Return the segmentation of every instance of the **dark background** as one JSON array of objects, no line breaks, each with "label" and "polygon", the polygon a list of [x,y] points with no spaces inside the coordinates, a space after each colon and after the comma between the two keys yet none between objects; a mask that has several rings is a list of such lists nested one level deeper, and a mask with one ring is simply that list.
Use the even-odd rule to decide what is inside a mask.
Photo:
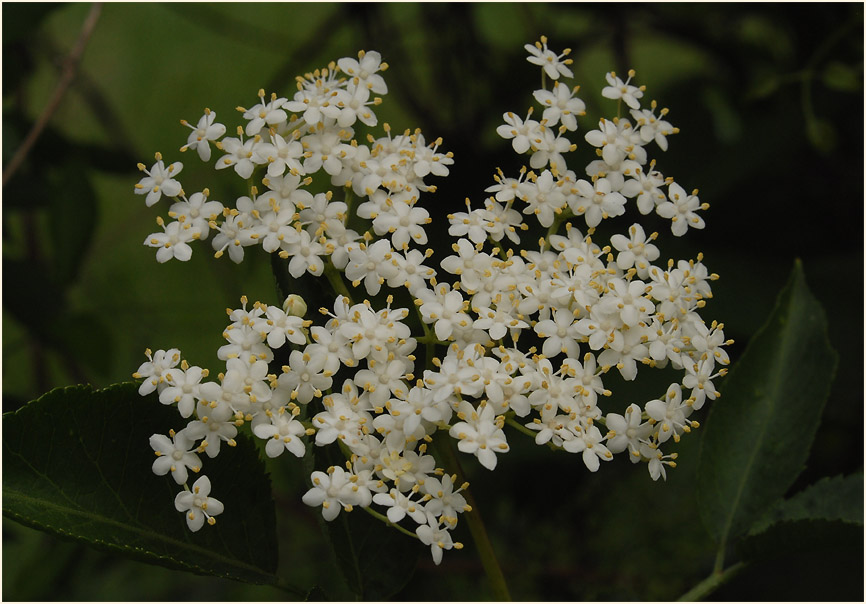
[{"label": "dark background", "polygon": [[[188,134],[177,120],[195,121],[207,105],[233,130],[235,105],[253,105],[259,87],[291,97],[295,76],[362,49],[378,49],[386,61],[389,92],[376,113],[397,131],[420,126],[429,141],[441,136],[456,160],[449,177],[421,201],[433,216],[431,245],[447,254],[446,213],[462,209],[465,197],[480,205],[497,166],[513,176],[521,164],[495,130],[504,111],[526,114],[539,70],[525,61],[523,46],[546,34],[553,49],[572,48],[574,79],[589,110],[573,139],[579,146],[568,162],[578,170],[593,157],[581,136],[616,107],[599,96],[606,72],[634,70],[680,131],[665,154],[650,148],[660,170],[710,204],[706,229],[675,241],[663,219],[644,219],[660,235],[662,257],[687,258],[702,250],[706,266],[721,276],[703,316],[724,322],[734,361],[768,314],[796,259],[802,258],[809,287],[827,310],[831,343],[840,355],[838,372],[808,464],[791,493],[825,476],[863,471],[863,16],[861,4],[314,4],[109,4],[104,7],[75,81],[25,164],[3,190],[3,411],[11,411],[55,386],[88,382],[98,386],[126,380],[142,361],[144,348],[179,347],[190,362],[214,368],[227,308],[242,295],[274,303],[267,257],[249,253],[240,268],[198,246],[191,262],[156,265],[152,250],[140,246],[158,213],[133,194],[137,161],[151,165],[154,150],[185,164],[181,182],[210,187],[215,198],[227,201],[234,181],[177,152]],[[700,430],[679,444],[680,464],[663,483],[652,483],[644,468],[619,460],[590,475],[579,460],[510,436],[513,448],[492,474],[468,462],[465,466],[515,598],[528,600],[675,599],[709,573],[715,549],[699,518],[693,490]],[[280,599],[282,593],[133,563],[3,521],[3,598],[85,600]],[[3,4],[3,166],[46,104],[89,5]],[[861,599],[863,580],[861,557],[819,552],[809,557],[771,561],[716,594],[721,599]],[[328,583],[331,570],[315,561],[328,558],[313,513],[300,502],[304,476],[283,459],[273,470],[284,540],[281,563],[297,584]],[[464,551],[451,551],[438,568],[425,556],[399,599],[482,599],[490,597],[467,531]],[[657,397],[659,389],[651,384],[641,400]]]}]

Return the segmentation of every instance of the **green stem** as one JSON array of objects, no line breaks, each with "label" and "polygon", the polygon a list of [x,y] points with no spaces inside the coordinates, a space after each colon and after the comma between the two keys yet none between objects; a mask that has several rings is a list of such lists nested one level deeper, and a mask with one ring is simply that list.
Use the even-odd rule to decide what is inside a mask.
[{"label": "green stem", "polygon": [[512,418],[508,417],[505,421],[505,423],[520,432],[533,438],[534,439],[538,434],[525,426],[519,423]]},{"label": "green stem", "polygon": [[712,593],[740,572],[746,567],[746,563],[740,562],[722,571],[716,571],[680,597],[677,601],[698,601]]},{"label": "green stem", "polygon": [[271,268],[279,298],[280,306],[293,291],[290,281],[290,276],[288,270],[288,261],[281,258],[278,253],[275,252],[270,254]]},{"label": "green stem", "polygon": [[569,207],[565,207],[560,213],[555,216],[553,221],[546,234],[543,249],[545,250],[550,248],[550,236],[557,234],[560,227],[563,222],[574,217],[574,215]]},{"label": "green stem", "polygon": [[323,272],[336,293],[346,297],[351,303],[352,298],[341,276],[339,271],[333,264],[329,256]]},{"label": "green stem", "polygon": [[[500,601],[511,601],[511,597],[502,571],[495,554],[478,507],[471,490],[467,488],[461,492],[472,510],[462,515],[466,520],[491,588],[493,599]],[[433,444],[448,473],[463,477],[465,474],[462,470],[454,448],[454,440],[444,434],[444,438],[436,439]]]},{"label": "green stem", "polygon": [[719,546],[715,560],[713,571],[714,574],[720,574],[724,568],[724,563],[726,548],[726,541],[724,538]]},{"label": "green stem", "polygon": [[277,577],[277,581],[273,586],[289,594],[298,598],[306,598],[307,592],[286,582],[285,580],[280,577]]},{"label": "green stem", "polygon": [[363,507],[362,509],[369,514],[374,517],[382,521],[390,527],[396,528],[399,531],[415,539],[419,539],[417,535],[403,527],[398,524],[393,523],[384,515],[374,510],[370,507]]}]

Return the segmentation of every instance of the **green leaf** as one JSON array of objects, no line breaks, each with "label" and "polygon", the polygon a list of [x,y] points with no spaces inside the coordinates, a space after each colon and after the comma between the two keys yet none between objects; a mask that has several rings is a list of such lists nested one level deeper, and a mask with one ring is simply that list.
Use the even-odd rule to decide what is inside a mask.
[{"label": "green leaf", "polygon": [[205,526],[195,534],[188,529],[183,515],[175,510],[173,500],[181,488],[168,476],[154,476],[151,467],[154,456],[148,442],[152,433],[166,434],[183,422],[174,408],[159,404],[155,395],[139,397],[136,384],[126,383],[95,391],[88,385],[56,389],[3,418],[3,514],[25,525],[148,562],[172,568],[260,584],[274,584],[277,555],[274,508],[267,475],[251,441],[239,434],[237,447],[222,452],[216,459],[203,458],[203,470],[213,484],[212,495],[224,503],[225,511],[214,526]]},{"label": "green leaf", "polygon": [[845,477],[826,477],[788,499],[779,502],[758,522],[750,529],[749,534],[756,534],[765,530],[771,525],[778,522],[809,519],[820,520],[837,520],[845,522],[863,524],[864,508],[863,498],[864,488],[864,475],[860,473]]},{"label": "green leaf", "polygon": [[816,432],[836,367],[837,356],[828,343],[826,319],[823,310],[807,288],[801,265],[797,260],[790,280],[781,293],[769,321],[753,337],[725,383],[724,396],[713,405],[703,437],[698,471],[698,497],[703,521],[712,536],[721,546],[741,535],[785,493],[802,470]]},{"label": "green leaf", "polygon": [[838,91],[849,92],[854,92],[862,90],[863,85],[861,79],[863,71],[862,64],[858,70],[855,66],[847,65],[838,61],[834,61],[827,64],[822,74],[822,78],[824,83],[827,87]]},{"label": "green leaf", "polygon": [[825,478],[790,498],[779,502],[752,527],[739,546],[739,550],[746,559],[766,559],[775,555],[788,555],[795,552],[811,552],[821,549],[832,549],[836,551],[850,549],[855,553],[861,549],[863,538],[863,498],[864,480],[862,473],[845,477]]},{"label": "green leaf", "polygon": [[63,288],[74,282],[80,271],[86,254],[91,244],[98,218],[96,195],[84,166],[77,161],[71,161],[46,171],[49,186],[48,215],[48,222],[52,251],[51,263],[56,282]]},{"label": "green leaf", "polygon": [[[356,506],[350,514],[344,510],[331,522],[323,521],[319,509],[317,512],[323,532],[329,540],[339,569],[349,588],[359,599],[380,601],[388,599],[401,590],[410,579],[421,553],[427,549],[419,541],[399,532]],[[311,472],[315,462],[315,468],[323,471],[332,465],[341,465],[346,462],[336,447],[310,447],[304,463]]]}]

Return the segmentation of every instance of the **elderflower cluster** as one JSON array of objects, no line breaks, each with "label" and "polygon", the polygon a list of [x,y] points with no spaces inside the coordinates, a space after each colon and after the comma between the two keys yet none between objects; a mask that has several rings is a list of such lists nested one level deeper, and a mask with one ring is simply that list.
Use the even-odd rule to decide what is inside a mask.
[{"label": "elderflower cluster", "polygon": [[[281,260],[274,265],[296,278],[306,273],[326,278],[334,292],[333,305],[314,321],[300,296],[290,295],[282,307],[258,302],[227,311],[231,322],[217,356],[227,364],[216,381],[204,381],[209,371],[186,363],[177,349],[156,351],[136,372],[142,396],[157,391],[160,403],[176,406],[187,427],[151,438],[155,474],[170,474],[184,489],[175,502],[194,531],[223,511],[204,476],[187,488],[188,473],[201,471],[201,454],[214,457],[245,428],[265,443],[266,456],[304,456],[312,447],[339,446],[346,463],[313,471],[303,502],[320,508],[326,521],[358,506],[427,544],[437,565],[445,549],[462,547],[450,537],[460,514],[471,511],[457,477],[439,467],[433,451],[451,443],[492,471],[510,447],[509,439],[530,436],[538,444],[580,454],[582,463],[593,473],[619,453],[647,466],[651,479],[665,478],[677,455],[661,449],[699,425],[689,416],[719,394],[713,383],[728,363],[723,325],[700,317],[717,276],[704,267],[702,255],[659,266],[658,236],[636,222],[600,245],[592,238],[601,222],[623,215],[631,198],[640,213],[668,218],[675,237],[705,226],[697,212],[709,207],[656,169],[646,147],[667,148],[667,137],[678,132],[654,102],[642,109],[644,89],[609,72],[603,94],[632,116],[603,119],[583,137],[596,154],[580,175],[568,167],[584,103],[560,78],[571,77],[569,50],[557,55],[543,38],[527,48],[529,62],[542,68],[542,88],[532,94],[543,110],[540,121],[508,112],[497,132],[529,161],[514,177],[498,171],[483,206],[448,215],[453,252],[434,267],[424,264],[433,251],[416,249],[428,242],[429,213],[419,204],[420,193],[436,191],[425,178],[448,175],[453,155],[439,152],[441,140],[428,144],[420,131],[365,137],[369,145],[357,141],[354,127],[376,127],[374,108],[388,89],[380,73],[387,67],[377,52],[362,52],[300,78],[292,100],[260,91],[254,108],[238,108],[246,122],[232,138],[209,109],[197,123],[181,151],[195,150],[203,161],[210,161],[212,145],[221,152],[214,169],[233,168],[250,193],[227,205],[210,199],[206,188],[187,197],[177,178],[184,166],[177,161],[166,166],[161,155],[135,188],[149,206],[170,197],[169,222],[145,240],[160,261],[190,259],[192,240],[212,238],[215,254],[241,263],[246,248],[259,245]],[[665,369],[677,377],[657,398],[609,407],[614,379],[635,380],[641,368]],[[545,235],[531,244],[523,233],[540,229]],[[382,293],[384,305],[367,300]],[[324,178],[335,190],[320,190]]]}]

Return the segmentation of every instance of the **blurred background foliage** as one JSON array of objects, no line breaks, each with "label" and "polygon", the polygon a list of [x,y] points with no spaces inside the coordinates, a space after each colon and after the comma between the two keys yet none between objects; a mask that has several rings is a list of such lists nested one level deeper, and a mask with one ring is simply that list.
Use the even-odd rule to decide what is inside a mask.
[{"label": "blurred background foliage", "polygon": [[[249,254],[241,267],[198,247],[190,262],[159,265],[141,243],[154,229],[155,213],[133,194],[137,162],[152,163],[154,150],[186,164],[181,180],[190,192],[209,185],[214,199],[234,200],[236,183],[177,151],[189,133],[177,120],[195,121],[207,105],[232,129],[237,105],[253,105],[260,87],[291,97],[296,76],[363,49],[377,49],[391,66],[385,75],[390,90],[376,114],[396,130],[421,127],[429,141],[441,135],[456,159],[449,178],[436,180],[439,191],[422,199],[434,218],[433,233],[446,233],[445,214],[483,200],[496,166],[513,174],[521,163],[494,131],[505,111],[525,112],[539,83],[537,68],[526,63],[523,47],[545,33],[554,49],[572,48],[573,69],[588,109],[570,165],[578,168],[592,158],[581,135],[616,107],[599,96],[606,71],[636,69],[638,80],[681,130],[666,153],[654,152],[660,170],[711,204],[705,229],[675,242],[661,218],[656,223],[663,257],[688,258],[702,250],[708,268],[721,275],[703,317],[724,321],[734,360],[770,311],[796,257],[802,258],[809,286],[828,312],[831,342],[840,355],[838,372],[809,461],[792,493],[824,476],[863,471],[863,20],[861,4],[390,4],[121,3],[105,5],[74,80],[48,127],[3,192],[3,411],[11,411],[53,387],[83,382],[101,386],[129,379],[147,348],[179,347],[191,363],[214,368],[227,308],[241,296],[277,303],[265,254]],[[591,475],[574,456],[553,454],[516,435],[495,473],[464,464],[515,598],[528,600],[675,599],[710,572],[715,549],[695,510],[694,479],[701,430],[679,444],[680,464],[663,483],[652,483],[643,467],[615,461]],[[3,521],[3,598],[20,600],[282,599],[279,591],[171,571],[125,560]],[[47,104],[91,5],[3,3],[3,168]],[[721,599],[862,599],[863,550],[770,560],[716,594]],[[331,598],[342,594],[314,516],[300,501],[305,481],[299,464],[271,464],[281,530],[281,566],[296,585],[327,585]],[[450,552],[438,568],[425,556],[398,599],[486,599],[489,594],[467,530],[464,550]],[[613,386],[621,406],[657,397],[666,384],[641,373],[640,390]],[[430,237],[437,254],[448,254],[447,238]]]}]

